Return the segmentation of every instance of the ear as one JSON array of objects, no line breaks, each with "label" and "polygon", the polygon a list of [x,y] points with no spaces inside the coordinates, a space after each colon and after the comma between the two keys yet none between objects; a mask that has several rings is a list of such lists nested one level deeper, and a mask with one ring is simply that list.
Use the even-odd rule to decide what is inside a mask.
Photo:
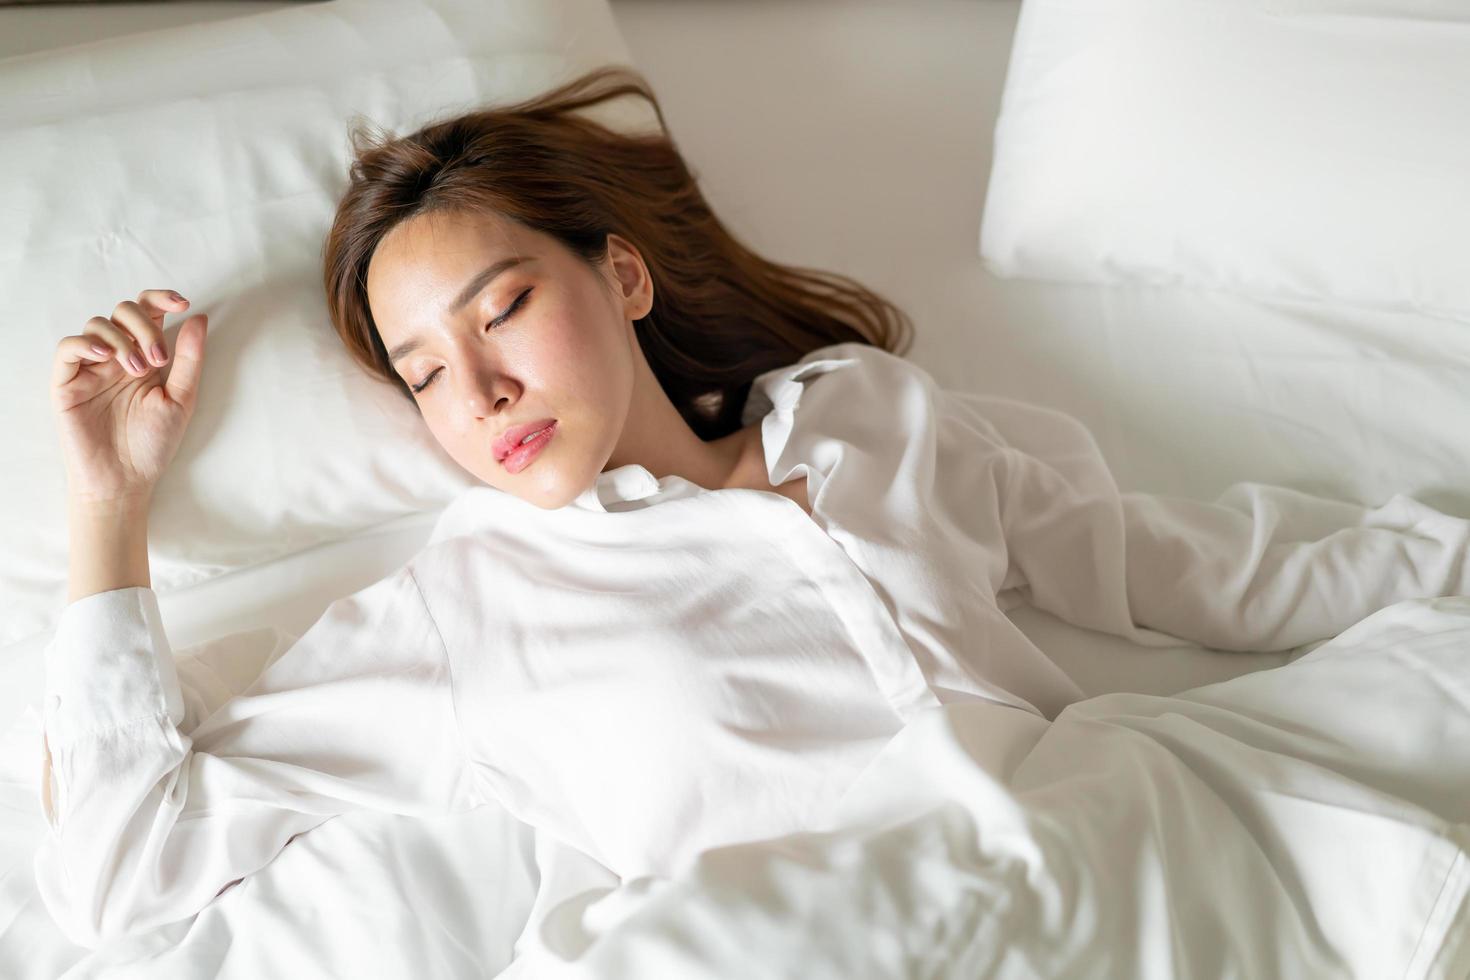
[{"label": "ear", "polygon": [[653,286],[651,277],[641,255],[632,243],[616,234],[608,234],[608,258],[626,318],[635,321],[647,315],[652,308],[653,298]]}]

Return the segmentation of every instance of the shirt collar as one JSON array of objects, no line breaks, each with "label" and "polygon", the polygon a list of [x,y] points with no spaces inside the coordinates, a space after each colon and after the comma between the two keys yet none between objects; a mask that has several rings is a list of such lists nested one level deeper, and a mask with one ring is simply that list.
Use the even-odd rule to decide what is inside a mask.
[{"label": "shirt collar", "polygon": [[601,472],[593,483],[571,502],[571,506],[593,511],[607,511],[620,502],[638,501],[658,494],[662,488],[661,483],[648,469],[639,464],[627,464]]},{"label": "shirt collar", "polygon": [[[805,379],[857,362],[852,349],[868,345],[849,342],[816,349],[792,364],[762,373],[753,380],[742,413],[742,427],[762,419],[762,439],[767,470],[779,458],[794,427]],[[585,510],[603,512],[630,509],[629,505],[647,506],[659,500],[705,492],[704,488],[673,474],[659,480],[642,464],[626,464],[600,473],[592,484],[568,505]],[[772,417],[787,424],[766,424]],[[768,472],[768,480],[776,477]]]}]

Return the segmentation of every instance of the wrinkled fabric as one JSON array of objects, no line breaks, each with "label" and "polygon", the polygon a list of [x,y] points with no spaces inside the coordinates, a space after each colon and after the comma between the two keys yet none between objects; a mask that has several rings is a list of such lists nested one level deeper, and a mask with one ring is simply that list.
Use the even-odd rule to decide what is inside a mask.
[{"label": "wrinkled fabric", "polygon": [[712,849],[678,877],[594,885],[548,911],[540,938],[499,975],[505,980],[618,980],[629,977],[677,977],[681,980],[838,980],[913,977],[1019,980],[1047,977],[1087,980],[1277,980],[1281,978],[1459,980],[1470,975],[1470,598],[1450,597],[1397,602],[1287,665],[1164,696],[1120,692],[1078,701],[1050,722],[979,700],[946,704],[922,714],[893,739],[812,831]]},{"label": "wrinkled fabric", "polygon": [[1470,524],[1400,496],[1376,508],[1314,498],[1283,488],[1241,483],[1214,504],[1119,491],[1086,428],[1064,414],[1011,400],[945,391],[919,366],[880,349],[848,342],[819,349],[754,381],[742,421],[759,425],[770,484],[806,477],[812,515],[776,492],[705,488],[631,464],[602,473],[570,506],[548,512],[488,486],[469,489],[446,508],[425,548],[385,579],[333,603],[301,637],[283,637],[274,660],[247,691],[205,716],[178,675],[152,590],[121,588],[70,602],[47,649],[41,798],[52,830],[35,858],[40,894],[64,931],[82,945],[193,915],[224,887],[268,863],[292,836],[354,808],[409,814],[453,812],[491,802],[625,878],[678,875],[708,849],[811,828],[906,724],[945,705],[978,703],[1042,727],[1083,694],[1004,614],[1026,600],[1073,622],[1153,645],[1192,640],[1230,649],[1280,649],[1327,638],[1399,599],[1466,593]]}]

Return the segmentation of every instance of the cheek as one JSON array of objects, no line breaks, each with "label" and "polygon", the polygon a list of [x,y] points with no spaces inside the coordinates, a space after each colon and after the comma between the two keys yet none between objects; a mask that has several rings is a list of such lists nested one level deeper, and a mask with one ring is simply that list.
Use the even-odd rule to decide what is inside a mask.
[{"label": "cheek", "polygon": [[464,432],[443,418],[435,417],[429,424],[431,434],[444,450],[453,458],[462,464],[469,462],[465,457],[468,453],[470,440]]},{"label": "cheek", "polygon": [[482,442],[472,432],[464,432],[450,426],[431,425],[431,433],[450,458],[464,470],[484,482],[493,485],[504,476],[493,454],[488,435]]}]

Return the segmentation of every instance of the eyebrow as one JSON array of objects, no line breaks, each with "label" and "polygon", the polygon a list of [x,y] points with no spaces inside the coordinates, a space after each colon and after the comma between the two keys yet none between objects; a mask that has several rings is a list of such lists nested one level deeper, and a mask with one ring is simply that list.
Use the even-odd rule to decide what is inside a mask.
[{"label": "eyebrow", "polygon": [[[474,276],[450,305],[447,312],[451,315],[458,313],[497,276],[508,269],[525,262],[535,261],[533,256],[513,256],[496,261]],[[390,363],[395,363],[403,357],[421,347],[425,341],[420,337],[413,337],[397,345],[388,352]]]}]

